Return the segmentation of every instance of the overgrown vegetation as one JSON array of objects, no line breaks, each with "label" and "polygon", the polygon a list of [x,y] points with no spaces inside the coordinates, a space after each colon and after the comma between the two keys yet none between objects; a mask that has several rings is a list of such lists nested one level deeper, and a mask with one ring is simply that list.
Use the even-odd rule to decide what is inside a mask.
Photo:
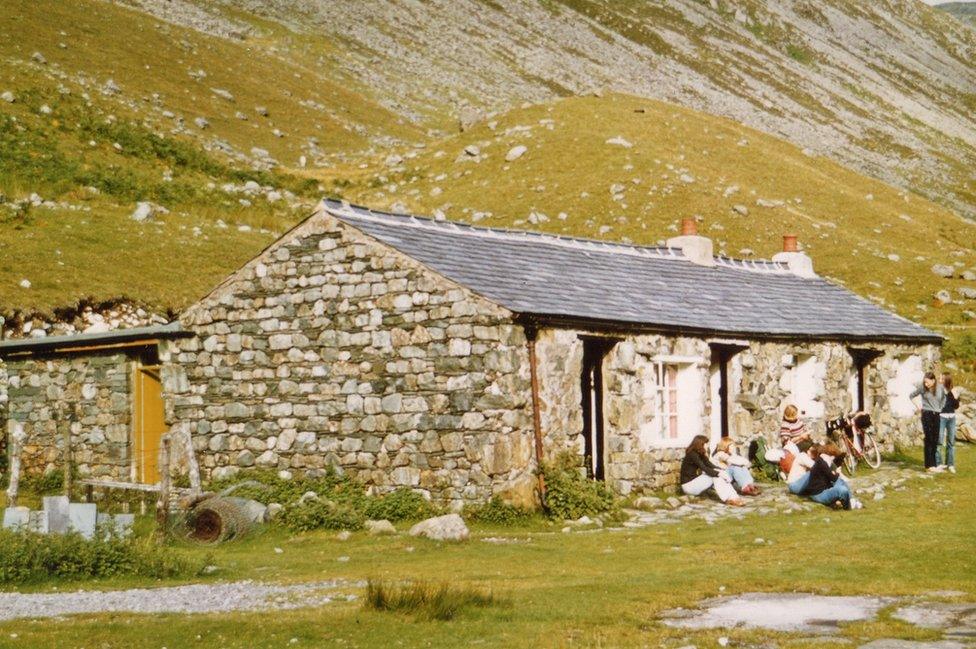
[{"label": "overgrown vegetation", "polygon": [[0,529],[0,585],[17,584],[29,584],[68,579],[103,578],[130,575],[156,579],[197,576],[206,564],[204,560],[190,560],[176,554],[171,549],[151,544],[149,539],[122,538],[108,534],[100,534],[88,541],[78,534],[40,534]]},{"label": "overgrown vegetation", "polygon": [[583,475],[579,457],[568,453],[562,453],[550,462],[543,464],[542,471],[546,486],[546,507],[549,515],[557,519],[575,520],[585,515],[609,514],[614,515],[618,508],[615,495],[604,482],[588,479]]},{"label": "overgrown vegetation", "polygon": [[256,500],[265,504],[276,503],[285,506],[278,519],[281,524],[293,531],[308,531],[316,529],[357,530],[362,528],[367,519],[385,519],[390,521],[417,520],[438,514],[438,509],[422,495],[407,488],[400,488],[385,494],[373,496],[366,493],[366,489],[361,483],[330,470],[320,477],[305,477],[285,479],[272,470],[248,471],[233,477],[212,482],[210,490],[217,491],[233,488],[232,495]]},{"label": "overgrown vegetation", "polygon": [[420,619],[445,621],[454,619],[460,612],[467,608],[483,608],[506,604],[505,600],[499,598],[491,592],[468,586],[462,586],[443,583],[437,584],[425,582],[396,583],[368,580],[363,606],[368,610],[392,612],[411,614]]},{"label": "overgrown vegetation", "polygon": [[533,516],[533,512],[502,501],[499,497],[494,496],[484,504],[467,506],[464,510],[464,516],[466,520],[483,523],[506,526],[522,525],[530,521]]}]

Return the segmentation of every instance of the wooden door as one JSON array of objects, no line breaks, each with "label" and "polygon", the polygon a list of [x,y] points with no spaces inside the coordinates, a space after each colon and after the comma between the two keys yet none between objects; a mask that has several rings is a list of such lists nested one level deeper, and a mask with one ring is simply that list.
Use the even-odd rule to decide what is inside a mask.
[{"label": "wooden door", "polygon": [[151,484],[159,482],[160,478],[158,464],[160,440],[166,429],[164,417],[160,378],[158,366],[138,366],[135,372],[135,400],[133,434],[134,432],[133,447],[137,482]]}]

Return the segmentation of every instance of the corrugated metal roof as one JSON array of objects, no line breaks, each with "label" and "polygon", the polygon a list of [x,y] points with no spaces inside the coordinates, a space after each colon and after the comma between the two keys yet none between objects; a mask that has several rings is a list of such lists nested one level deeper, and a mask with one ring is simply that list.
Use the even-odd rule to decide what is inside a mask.
[{"label": "corrugated metal roof", "polygon": [[462,224],[373,211],[327,199],[325,209],[336,218],[411,257],[453,281],[518,314],[565,320],[585,320],[668,330],[789,338],[794,337],[851,340],[900,340],[942,342],[939,335],[822,278],[800,278],[783,263],[716,258],[716,266],[697,265],[684,258],[679,251],[666,247],[641,247],[526,232],[475,227]]},{"label": "corrugated metal roof", "polygon": [[0,357],[18,353],[53,352],[63,348],[90,347],[154,339],[174,338],[192,334],[183,330],[179,322],[175,321],[165,325],[161,325],[114,330],[105,332],[5,340],[0,341]]}]

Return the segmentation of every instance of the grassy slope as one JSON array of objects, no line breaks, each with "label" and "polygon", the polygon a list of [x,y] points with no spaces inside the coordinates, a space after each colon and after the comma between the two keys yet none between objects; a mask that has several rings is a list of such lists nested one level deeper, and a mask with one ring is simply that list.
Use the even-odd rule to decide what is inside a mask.
[{"label": "grassy slope", "polygon": [[[826,645],[811,634],[785,634],[744,630],[690,631],[671,629],[656,621],[661,611],[676,606],[692,606],[703,597],[753,591],[798,591],[836,594],[912,595],[947,589],[965,591],[972,600],[976,565],[968,548],[974,529],[970,512],[976,504],[976,480],[971,447],[959,448],[959,474],[909,482],[907,490],[890,492],[883,501],[869,501],[864,511],[844,513],[820,509],[805,513],[722,521],[713,525],[697,522],[621,532],[560,534],[557,527],[533,526],[523,530],[475,528],[472,541],[459,545],[442,545],[404,536],[375,538],[359,532],[343,544],[331,532],[290,536],[277,532],[214,548],[187,548],[196,557],[212,552],[219,579],[250,579],[291,582],[331,579],[418,579],[476,585],[510,599],[510,607],[465,612],[453,622],[427,622],[400,615],[362,611],[358,601],[290,612],[186,616],[142,616],[121,614],[0,623],[0,647],[143,647],[150,637],[157,647],[302,647],[457,646],[526,647],[715,646],[720,635],[730,638],[730,646],[775,645],[792,649],[815,649]],[[874,638],[935,639],[939,635],[883,617],[877,622],[847,624],[841,634],[858,646]],[[503,544],[480,542],[488,536],[531,538],[531,543]],[[134,586],[136,581],[84,584],[85,589]],[[757,545],[757,536],[770,542]]]},{"label": "grassy slope", "polygon": [[[534,228],[567,235],[623,240],[651,245],[674,234],[682,217],[702,216],[704,233],[716,240],[716,250],[740,257],[746,249],[766,258],[780,249],[782,233],[795,232],[813,258],[818,271],[917,320],[933,325],[964,324],[963,310],[976,304],[935,307],[932,296],[938,288],[976,287],[973,282],[939,279],[929,271],[933,263],[961,263],[965,268],[976,267],[976,225],[927,200],[858,175],[826,159],[806,156],[792,145],[726,120],[659,102],[622,95],[566,99],[553,104],[515,110],[499,118],[493,130],[487,123],[405,160],[401,172],[375,164],[350,185],[333,182],[333,188],[349,200],[384,208],[397,203],[424,215],[440,208],[448,218],[471,221],[476,212],[492,213],[478,222],[484,225]],[[515,145],[528,146],[528,152],[515,162],[505,162],[505,154]],[[469,144],[480,148],[480,163],[462,153]],[[529,219],[531,212],[542,212],[549,220],[535,226]],[[782,207],[760,207],[759,200],[784,200]],[[605,143],[620,136],[634,145],[630,148]],[[748,207],[747,217],[732,211],[735,204]],[[739,191],[726,195],[732,185]]]},{"label": "grassy slope", "polygon": [[[46,199],[89,208],[90,212],[40,208],[23,215],[0,208],[0,312],[65,305],[89,294],[98,298],[125,295],[159,308],[180,307],[200,296],[308,210],[252,198],[255,206],[244,210],[235,196],[207,189],[207,184],[242,183],[247,179],[304,194],[308,205],[318,193],[313,186],[281,173],[259,174],[218,154],[203,151],[218,139],[245,153],[257,145],[285,163],[297,166],[298,156],[309,153],[308,138],[315,137],[323,157],[366,150],[373,145],[367,135],[399,141],[420,136],[372,101],[322,73],[269,53],[263,41],[243,43],[206,37],[105,2],[8,1],[0,15],[0,90],[14,92],[16,103],[0,102],[0,191],[10,202],[36,192]],[[173,211],[153,224],[137,224],[128,218],[137,200],[153,200]],[[177,123],[162,112],[184,117],[189,132],[172,134]],[[306,48],[306,60],[327,53],[326,44]],[[100,92],[110,78],[123,90],[118,96]],[[211,88],[227,89],[236,98],[232,103],[213,94]],[[194,117],[208,118],[210,127],[202,131],[193,125]],[[46,66],[30,60],[34,51],[44,54]],[[201,69],[208,75],[197,82],[188,73]],[[257,105],[268,107],[267,118],[254,112]],[[237,223],[254,227],[252,232],[237,232]],[[249,114],[247,122],[234,117],[237,110]],[[33,283],[29,290],[18,286],[23,278]],[[227,229],[215,227],[219,219],[232,225]],[[81,188],[97,186],[97,197]],[[53,109],[50,115],[41,114],[43,104]],[[286,134],[280,138],[272,134],[276,127]],[[162,180],[168,170],[174,180]],[[124,145],[120,154],[112,144]]]}]

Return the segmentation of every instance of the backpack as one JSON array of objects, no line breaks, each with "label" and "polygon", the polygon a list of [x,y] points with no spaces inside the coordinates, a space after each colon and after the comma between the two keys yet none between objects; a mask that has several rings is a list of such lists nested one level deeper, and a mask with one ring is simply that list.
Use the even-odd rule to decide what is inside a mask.
[{"label": "backpack", "polygon": [[768,462],[765,457],[769,449],[767,441],[764,437],[760,436],[752,440],[749,445],[748,457],[752,463],[752,467],[757,477],[762,476],[765,480],[772,481],[777,481],[780,479],[779,474],[779,466],[775,463]]}]

